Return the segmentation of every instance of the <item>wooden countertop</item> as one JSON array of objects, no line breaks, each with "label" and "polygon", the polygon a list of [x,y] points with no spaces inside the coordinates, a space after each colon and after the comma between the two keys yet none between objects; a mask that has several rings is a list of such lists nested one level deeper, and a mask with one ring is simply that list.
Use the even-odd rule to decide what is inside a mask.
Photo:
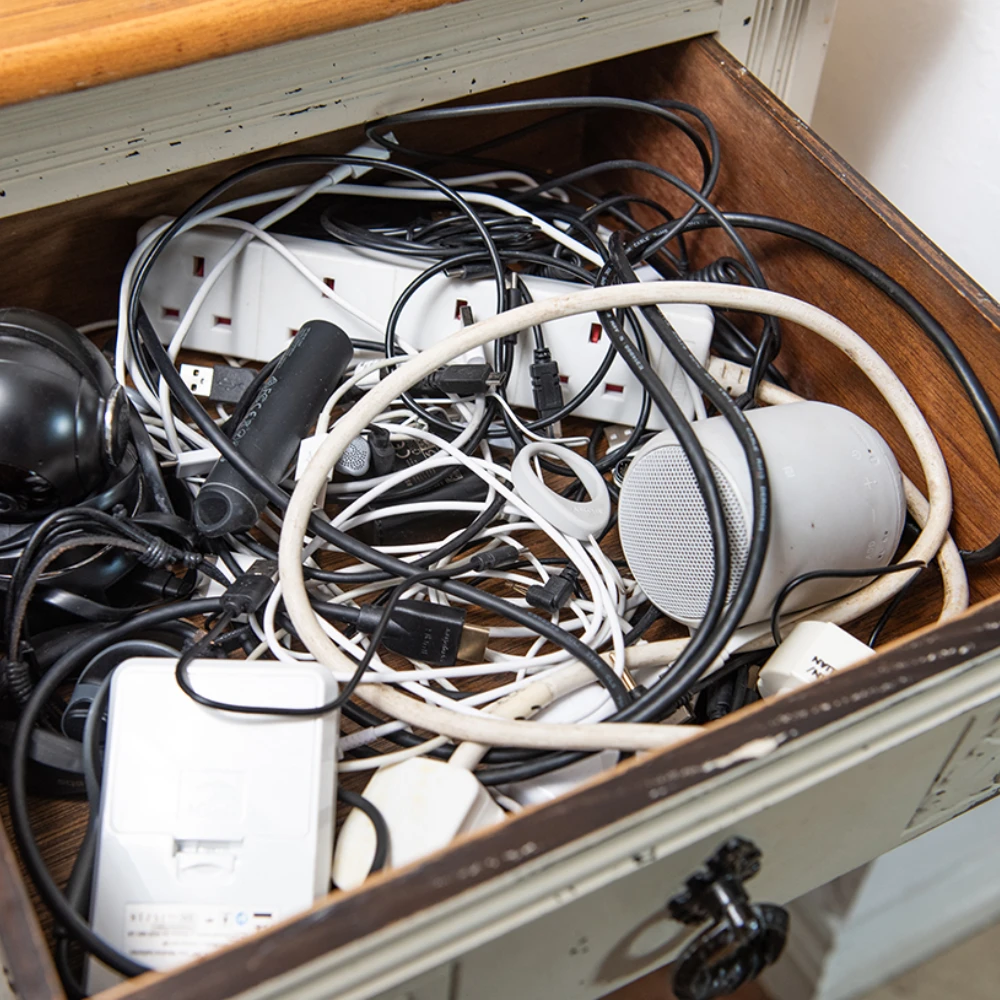
[{"label": "wooden countertop", "polygon": [[0,107],[40,97],[80,89],[384,19],[404,13],[433,8],[455,0],[219,0],[1,0],[0,5]]}]

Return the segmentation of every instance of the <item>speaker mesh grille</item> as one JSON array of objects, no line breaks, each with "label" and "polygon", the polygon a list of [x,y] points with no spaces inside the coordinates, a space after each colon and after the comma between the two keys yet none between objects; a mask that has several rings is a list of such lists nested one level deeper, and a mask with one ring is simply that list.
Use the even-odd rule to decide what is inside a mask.
[{"label": "speaker mesh grille", "polygon": [[[667,615],[683,621],[696,622],[703,617],[708,604],[714,571],[713,546],[705,507],[693,473],[681,447],[675,445],[656,448],[631,465],[623,485],[619,505],[619,529],[624,552],[634,576],[647,597]],[[745,567],[748,545],[745,519],[735,491],[726,476],[712,463],[726,521],[732,567],[729,595],[730,600]]]}]

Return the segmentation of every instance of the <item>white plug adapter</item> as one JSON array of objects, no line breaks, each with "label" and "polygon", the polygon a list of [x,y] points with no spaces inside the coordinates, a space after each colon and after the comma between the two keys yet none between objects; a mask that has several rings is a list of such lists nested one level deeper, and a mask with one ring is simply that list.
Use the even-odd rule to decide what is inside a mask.
[{"label": "white plug adapter", "polygon": [[[381,812],[389,831],[389,850],[386,867],[397,867],[410,863],[445,847],[456,837],[501,821],[504,813],[471,771],[444,762],[417,757],[381,768],[372,777],[362,794]],[[361,885],[368,875],[376,852],[375,831],[367,817],[359,809],[353,809],[339,832],[333,865],[333,881],[340,889],[349,890]]]},{"label": "white plug adapter", "polygon": [[758,691],[764,699],[795,690],[874,655],[874,650],[834,623],[818,621],[802,621],[797,623],[760,670],[758,680]]},{"label": "white plug adapter", "polygon": [[[195,704],[177,685],[171,659],[135,658],[121,665],[113,674],[91,919],[94,931],[123,954],[156,970],[169,969],[307,909],[328,890],[333,840],[338,712],[311,719],[233,714]],[[195,660],[188,670],[193,687],[208,697],[225,702],[286,707],[313,707],[334,698],[337,686],[329,671],[317,664]],[[89,992],[97,992],[121,980],[104,965],[92,959],[88,971]]]}]

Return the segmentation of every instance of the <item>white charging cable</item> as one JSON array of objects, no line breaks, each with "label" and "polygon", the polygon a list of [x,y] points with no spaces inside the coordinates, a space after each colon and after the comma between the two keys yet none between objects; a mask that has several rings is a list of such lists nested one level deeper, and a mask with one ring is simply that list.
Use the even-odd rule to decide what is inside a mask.
[{"label": "white charging cable", "polygon": [[[279,563],[286,605],[298,635],[319,662],[338,670],[351,663],[327,636],[310,605],[301,565],[302,547],[315,495],[348,443],[394,399],[452,358],[496,339],[557,318],[592,311],[664,303],[698,303],[774,315],[814,331],[849,355],[883,394],[914,444],[928,485],[929,517],[907,558],[929,561],[943,544],[951,514],[950,480],[941,451],[924,417],[896,375],[871,346],[839,320],[812,305],[778,293],[748,287],[684,282],[654,282],[597,288],[525,305],[466,327],[402,365],[370,391],[338,421],[300,479],[287,510],[279,548]],[[606,723],[592,727],[489,719],[428,705],[380,686],[363,685],[358,693],[375,707],[402,721],[460,740],[522,747],[578,749],[645,749],[656,744],[655,725]],[[886,577],[864,589],[869,608],[893,596],[908,581]],[[826,615],[858,614],[859,594],[830,606]]]}]

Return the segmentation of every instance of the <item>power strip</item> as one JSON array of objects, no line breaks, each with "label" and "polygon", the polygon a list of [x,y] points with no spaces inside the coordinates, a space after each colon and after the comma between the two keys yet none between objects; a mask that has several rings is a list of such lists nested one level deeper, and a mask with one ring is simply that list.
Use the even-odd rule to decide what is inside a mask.
[{"label": "power strip", "polygon": [[[352,338],[381,340],[394,303],[426,265],[398,256],[371,252],[320,240],[278,235],[277,239],[301,260],[316,277],[378,324],[375,330],[324,295],[275,250],[255,240],[217,281],[184,341],[189,349],[265,362],[283,350],[300,326],[310,319],[326,319],[342,327]],[[162,339],[168,343],[204,279],[234,242],[231,232],[207,227],[178,236],[164,251],[145,283],[142,301]],[[419,351],[460,329],[462,307],[468,306],[476,320],[496,313],[496,285],[491,279],[453,279],[441,274],[429,279],[404,306],[396,332],[400,340]],[[595,313],[554,320],[543,328],[544,340],[558,366],[566,400],[583,388],[598,369],[611,345]],[[575,412],[584,418],[633,426],[639,411],[642,390],[622,358],[616,356],[600,387]],[[702,305],[667,305],[659,307],[700,361],[706,364],[714,322],[712,310]],[[645,320],[641,320],[653,365],[688,417],[694,417],[696,391]],[[505,393],[513,406],[534,408],[530,374],[533,346],[531,330],[520,333],[513,371]],[[524,282],[535,301],[580,290],[577,284],[526,275]],[[647,426],[660,430],[665,424],[654,406]],[[643,280],[657,277],[651,268],[639,269]],[[482,351],[456,361],[484,359]],[[156,220],[140,231],[140,238],[161,220]]]}]

